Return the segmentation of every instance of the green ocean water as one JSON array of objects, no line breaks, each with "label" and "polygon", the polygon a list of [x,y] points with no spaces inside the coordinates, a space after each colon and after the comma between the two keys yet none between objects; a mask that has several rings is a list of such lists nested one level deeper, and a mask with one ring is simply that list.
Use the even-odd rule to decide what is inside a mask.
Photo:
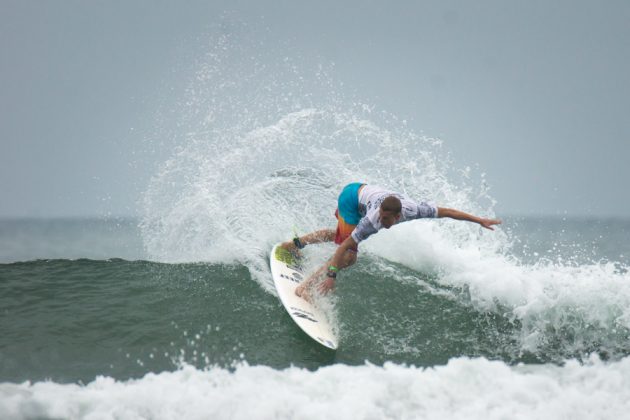
[{"label": "green ocean water", "polygon": [[519,360],[510,338],[511,324],[495,316],[478,313],[453,299],[433,295],[420,287],[368,273],[360,266],[338,283],[336,308],[342,345],[337,352],[329,351],[311,340],[296,327],[276,297],[262,290],[251,278],[246,267],[203,264],[168,264],[114,259],[110,260],[45,260],[1,265],[0,273],[2,320],[0,352],[2,379],[14,382],[49,379],[64,382],[88,381],[101,373],[123,379],[176,368],[181,361],[200,367],[215,365],[228,366],[239,360],[280,368],[296,365],[312,369],[335,363],[362,364],[366,361],[381,364],[388,360],[425,366],[444,363],[452,356],[465,355]]},{"label": "green ocean water", "polygon": [[[171,371],[186,363],[201,369],[213,366],[229,368],[240,362],[280,369],[295,365],[312,370],[332,364],[362,365],[367,362],[382,366],[386,361],[419,366],[443,365],[451,358],[465,356],[499,360],[512,365],[519,363],[557,363],[594,352],[615,359],[630,354],[627,330],[584,325],[587,321],[569,306],[560,313],[547,311],[545,338],[534,350],[523,345],[522,330],[532,319],[513,316],[510,306],[500,302],[492,309],[480,310],[468,288],[446,285],[435,276],[365,253],[355,266],[341,275],[333,298],[334,317],[341,344],[338,351],[331,351],[314,342],[295,326],[275,295],[256,281],[247,266],[240,264],[186,263],[164,263],[114,258],[92,259],[38,259],[0,264],[0,380],[12,382],[51,380],[58,382],[88,382],[100,374],[122,379],[140,377],[149,372]],[[550,227],[567,228],[561,220],[522,220],[520,229],[530,231],[528,250],[539,246],[544,236],[535,226],[545,226],[548,244],[559,238]],[[129,225],[111,222],[109,231],[115,239],[119,228],[128,231]],[[65,233],[90,232],[77,228],[86,221],[76,221]],[[590,224],[584,223],[580,235],[596,237]],[[627,229],[628,223],[608,222],[612,230]],[[606,250],[598,249],[603,259]],[[50,235],[41,233],[40,240]]]}]

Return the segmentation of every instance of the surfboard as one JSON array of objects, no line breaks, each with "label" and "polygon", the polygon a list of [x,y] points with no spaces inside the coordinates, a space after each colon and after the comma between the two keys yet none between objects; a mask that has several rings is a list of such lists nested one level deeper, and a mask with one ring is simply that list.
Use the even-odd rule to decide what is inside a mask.
[{"label": "surfboard", "polygon": [[310,337],[324,346],[334,350],[338,348],[338,343],[324,314],[318,307],[295,295],[295,290],[297,286],[305,277],[303,270],[296,258],[288,251],[278,244],[273,247],[270,257],[270,267],[276,290],[283,305],[295,323]]}]

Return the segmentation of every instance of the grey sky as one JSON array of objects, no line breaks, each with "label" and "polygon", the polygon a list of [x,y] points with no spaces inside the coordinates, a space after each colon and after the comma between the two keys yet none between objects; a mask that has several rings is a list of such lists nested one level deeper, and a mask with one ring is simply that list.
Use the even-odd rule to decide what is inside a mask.
[{"label": "grey sky", "polygon": [[630,117],[630,1],[538,1],[342,2],[261,1],[165,2],[141,1],[2,1],[0,16],[0,216],[134,215],[137,201],[155,166],[169,151],[155,145],[155,151],[139,158],[131,153],[146,147],[157,112],[184,89],[186,70],[194,68],[195,56],[205,52],[200,46],[220,24],[224,13],[266,33],[267,42],[291,46],[289,51],[335,63],[334,78],[360,99],[408,120],[415,131],[442,138],[460,166],[477,165],[485,173],[499,213],[630,216],[630,199],[625,187],[630,175]]}]

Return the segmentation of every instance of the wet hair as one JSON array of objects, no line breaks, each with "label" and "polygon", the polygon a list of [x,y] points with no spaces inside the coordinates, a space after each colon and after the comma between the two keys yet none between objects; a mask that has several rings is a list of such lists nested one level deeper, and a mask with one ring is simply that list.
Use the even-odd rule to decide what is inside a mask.
[{"label": "wet hair", "polygon": [[380,206],[381,210],[384,211],[393,213],[395,215],[400,214],[402,207],[400,199],[395,196],[387,196],[382,202]]}]

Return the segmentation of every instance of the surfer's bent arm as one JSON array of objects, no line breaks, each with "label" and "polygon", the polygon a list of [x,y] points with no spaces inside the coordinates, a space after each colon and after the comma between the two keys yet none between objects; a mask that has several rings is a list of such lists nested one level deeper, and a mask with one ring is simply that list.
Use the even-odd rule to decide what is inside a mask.
[{"label": "surfer's bent arm", "polygon": [[[318,287],[319,293],[326,293],[334,288],[336,277],[338,271],[351,265],[356,261],[356,256],[357,242],[351,237],[346,238],[338,248],[329,262],[329,264],[326,268],[326,275],[324,280]],[[352,255],[348,255],[350,249]]]},{"label": "surfer's bent arm", "polygon": [[471,222],[476,223],[489,230],[494,230],[493,225],[501,224],[501,221],[497,219],[488,219],[475,216],[464,212],[459,210],[447,208],[438,207],[438,213],[437,217],[442,218],[446,217],[458,220],[462,220]]},{"label": "surfer's bent arm", "polygon": [[337,249],[330,262],[330,265],[338,269],[346,268],[347,264],[345,264],[345,255],[348,250],[356,251],[358,245],[356,241],[350,236],[345,239]]}]

